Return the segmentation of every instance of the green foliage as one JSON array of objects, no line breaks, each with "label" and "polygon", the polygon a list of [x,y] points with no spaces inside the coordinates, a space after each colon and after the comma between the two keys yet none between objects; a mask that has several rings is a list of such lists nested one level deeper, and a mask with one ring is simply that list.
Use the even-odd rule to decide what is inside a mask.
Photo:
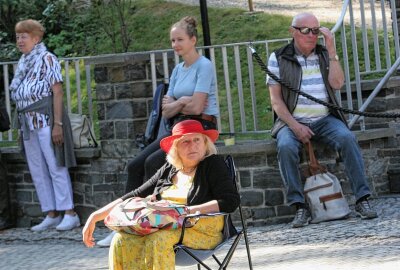
[{"label": "green foliage", "polygon": [[71,50],[73,49],[73,45],[67,42],[68,40],[69,35],[66,31],[62,31],[57,35],[49,34],[48,37],[46,45],[50,48],[54,48],[53,52],[58,56],[63,55],[68,55]]},{"label": "green foliage", "polygon": [[5,61],[14,60],[18,58],[19,54],[15,47],[15,34],[14,30],[15,24],[19,21],[27,18],[40,19],[36,17],[40,16],[41,12],[40,11],[43,6],[44,1],[36,0],[2,0],[0,3],[0,55],[0,61]]}]

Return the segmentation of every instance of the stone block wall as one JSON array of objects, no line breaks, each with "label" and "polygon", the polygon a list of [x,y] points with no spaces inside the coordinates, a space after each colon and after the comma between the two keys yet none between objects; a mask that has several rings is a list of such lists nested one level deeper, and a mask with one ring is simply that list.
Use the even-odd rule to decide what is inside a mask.
[{"label": "stone block wall", "polygon": [[[97,64],[95,68],[96,92],[95,104],[97,109],[100,132],[98,148],[76,149],[78,166],[70,170],[73,186],[76,209],[84,222],[92,211],[108,203],[123,194],[127,178],[126,165],[139,151],[135,144],[136,134],[144,132],[152,100],[152,87],[149,77],[149,61],[139,56],[133,56],[120,62]],[[239,141],[235,146],[223,146],[221,142],[216,143],[221,154],[230,154],[234,157],[237,169],[239,187],[246,219],[249,225],[259,226],[268,224],[291,221],[295,210],[285,205],[285,193],[278,167],[274,141]],[[358,132],[357,134],[365,161],[369,183],[373,191],[374,196],[389,193],[389,178],[398,179],[400,169],[400,159],[399,140],[400,126],[398,122],[393,120],[376,120],[370,119],[366,122],[376,128],[367,132]],[[13,206],[16,214],[19,226],[27,227],[36,222],[43,216],[25,160],[15,148],[1,148],[3,162],[6,164]],[[342,181],[343,188],[350,202],[353,202],[350,188],[345,176],[342,163],[336,163],[336,153],[317,145],[317,158]],[[375,110],[397,110],[399,95],[398,78],[391,81],[377,101]],[[362,89],[367,92],[374,88],[375,82],[367,82]],[[160,76],[160,82],[164,76]]]}]

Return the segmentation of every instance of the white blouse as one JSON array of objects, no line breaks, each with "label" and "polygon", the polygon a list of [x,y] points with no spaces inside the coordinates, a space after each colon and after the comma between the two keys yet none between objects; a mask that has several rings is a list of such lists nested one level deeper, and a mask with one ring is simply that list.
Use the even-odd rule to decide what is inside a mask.
[{"label": "white blouse", "polygon": [[[29,71],[19,86],[16,91],[11,91],[11,97],[16,104],[17,108],[22,109],[40,100],[45,97],[53,95],[51,87],[55,84],[63,81],[62,79],[61,66],[56,56],[48,52],[47,52],[40,61],[36,61],[33,69]],[[49,116],[47,115],[34,112],[29,112],[25,114],[29,120],[29,124],[30,130],[32,130],[46,127],[50,125],[49,120]]]}]

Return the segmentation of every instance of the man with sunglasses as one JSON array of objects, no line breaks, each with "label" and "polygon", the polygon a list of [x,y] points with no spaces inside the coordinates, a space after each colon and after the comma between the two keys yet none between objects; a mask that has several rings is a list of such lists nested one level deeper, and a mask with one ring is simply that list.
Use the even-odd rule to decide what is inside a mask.
[{"label": "man with sunglasses", "polygon": [[[377,218],[377,213],[370,206],[367,199],[371,194],[366,178],[364,164],[358,144],[354,135],[349,129],[345,118],[342,112],[328,108],[299,95],[268,76],[267,81],[269,88],[272,107],[274,111],[275,122],[271,132],[273,137],[277,139],[278,160],[282,177],[286,188],[288,204],[296,206],[296,213],[292,224],[293,228],[307,226],[311,218],[310,210],[305,200],[299,167],[300,153],[303,145],[311,140],[317,141],[327,144],[338,152],[342,158],[346,169],[346,173],[356,200],[355,212],[364,219]],[[268,69],[284,82],[319,99],[338,105],[334,92],[342,87],[344,83],[344,75],[336,52],[333,33],[326,27],[321,27],[317,18],[312,13],[301,13],[294,17],[289,31],[293,38],[292,42],[272,53],[268,62]],[[324,36],[325,46],[318,45],[318,35]]]}]

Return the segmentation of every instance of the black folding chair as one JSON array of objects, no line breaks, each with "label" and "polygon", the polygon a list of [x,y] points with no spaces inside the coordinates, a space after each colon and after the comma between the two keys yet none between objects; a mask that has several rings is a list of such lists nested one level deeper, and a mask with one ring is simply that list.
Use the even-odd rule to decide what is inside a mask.
[{"label": "black folding chair", "polygon": [[[224,220],[225,222],[223,230],[223,241],[213,249],[207,250],[192,249],[182,244],[186,227],[183,227],[179,242],[174,246],[176,265],[181,266],[197,265],[200,270],[202,265],[205,268],[211,270],[209,266],[205,264],[205,260],[212,256],[219,266],[219,269],[226,269],[237,247],[242,236],[244,237],[249,265],[249,269],[253,270],[247,234],[246,225],[244,221],[241,204],[239,204],[239,210],[242,227],[240,230],[236,229],[232,222],[230,213],[213,213],[207,214],[191,215],[185,218],[184,223],[185,225],[188,218],[203,218],[212,217],[220,215],[224,215]],[[234,162],[232,156],[226,156],[225,162],[229,170],[236,189],[237,189],[236,178],[236,172]],[[231,245],[222,262],[216,257],[215,253],[223,246],[230,243]]]}]

